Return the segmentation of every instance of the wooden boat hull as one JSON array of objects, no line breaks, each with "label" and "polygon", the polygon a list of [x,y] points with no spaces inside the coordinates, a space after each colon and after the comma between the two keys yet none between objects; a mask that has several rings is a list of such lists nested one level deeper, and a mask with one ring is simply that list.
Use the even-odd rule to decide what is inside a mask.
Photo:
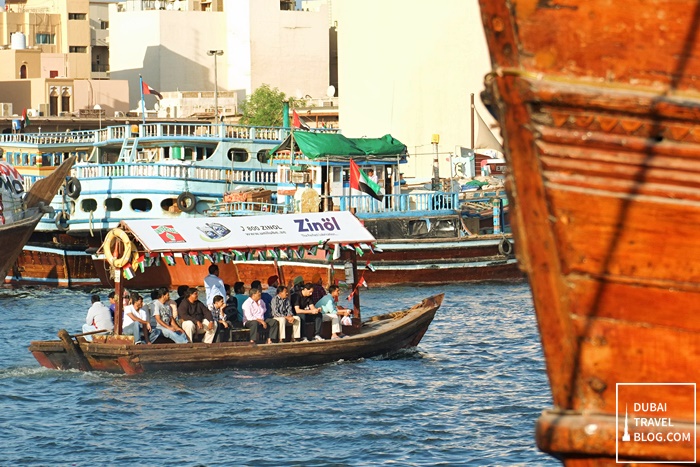
[{"label": "wooden boat hull", "polygon": [[14,286],[40,286],[63,287],[92,287],[101,286],[91,255],[80,249],[50,245],[33,244],[31,242],[24,247],[18,256],[16,261],[5,277],[5,283]]},{"label": "wooden boat hull", "polygon": [[0,278],[4,278],[11,269],[41,218],[49,211],[46,207],[64,182],[76,158],[70,157],[47,177],[34,184],[30,191],[26,193],[26,197],[22,203],[25,208],[24,217],[20,220],[7,224],[0,225],[0,274]]},{"label": "wooden boat hull", "polygon": [[24,245],[28,240],[37,224],[45,212],[34,209],[35,212],[22,220],[0,228],[0,242],[7,247],[0,248],[0,277],[4,277],[12,268],[21,252]]},{"label": "wooden boat hull", "polygon": [[[473,239],[443,240],[434,239],[406,241],[385,240],[376,242],[382,253],[365,252],[359,260],[361,269],[369,262],[375,270],[360,270],[369,286],[387,286],[405,284],[451,283],[471,281],[522,280],[524,276],[517,266],[512,243],[501,235],[483,235]],[[343,262],[335,262],[331,265],[320,258],[308,256],[303,260],[288,261],[280,259],[275,266],[273,261],[219,263],[220,275],[227,284],[241,281],[248,284],[255,280],[265,281],[269,276],[282,274],[286,282],[300,275],[308,281],[316,274],[320,274],[326,284],[346,280]],[[208,273],[209,261],[202,265],[185,265],[181,258],[177,258],[174,266],[161,265],[148,267],[145,274],[138,273],[126,283],[127,288],[146,289],[163,286],[174,287],[181,285],[198,285]],[[113,287],[113,278],[103,257],[95,257],[95,270],[105,287]]]},{"label": "wooden boat hull", "polygon": [[[630,6],[617,2],[505,2],[481,1],[482,16],[495,72],[487,77],[488,100],[498,112],[508,158],[507,183],[518,259],[531,284],[555,409],[539,418],[537,433],[538,446],[571,466],[611,465],[618,457],[629,464],[696,461],[694,443],[629,443],[618,440],[625,407],[618,407],[618,383],[696,382],[700,342],[700,263],[694,259],[700,225],[700,101],[696,81],[699,72],[697,28],[700,1],[651,1]],[[686,393],[658,384],[626,388],[628,400],[667,402],[667,416],[680,431],[693,426],[699,412]],[[634,424],[629,431],[642,436],[664,431]]]},{"label": "wooden boat hull", "polygon": [[442,302],[444,295],[440,294],[426,299],[409,310],[394,313],[365,321],[357,334],[343,339],[314,342],[305,342],[258,345],[247,343],[214,343],[134,345],[121,336],[107,338],[105,343],[72,342],[68,346],[65,340],[32,342],[29,349],[42,366],[54,369],[78,369],[130,374],[158,371],[193,371],[207,369],[234,368],[273,368],[314,365],[343,360],[352,360],[382,355],[418,345]]}]

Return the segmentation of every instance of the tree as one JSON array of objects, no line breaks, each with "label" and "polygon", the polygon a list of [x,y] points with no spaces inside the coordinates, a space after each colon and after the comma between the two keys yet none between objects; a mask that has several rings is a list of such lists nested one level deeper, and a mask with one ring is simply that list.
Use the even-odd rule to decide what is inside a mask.
[{"label": "tree", "polygon": [[282,126],[283,122],[283,103],[286,97],[284,93],[275,88],[271,88],[269,84],[263,84],[253,92],[241,106],[242,114],[241,123],[254,126]]}]

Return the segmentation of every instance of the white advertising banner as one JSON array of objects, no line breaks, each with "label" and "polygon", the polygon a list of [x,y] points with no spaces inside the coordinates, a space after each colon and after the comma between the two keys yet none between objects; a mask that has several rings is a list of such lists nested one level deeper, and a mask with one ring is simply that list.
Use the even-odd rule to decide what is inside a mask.
[{"label": "white advertising banner", "polygon": [[278,247],[308,246],[317,245],[326,242],[330,244],[347,244],[374,243],[375,239],[354,215],[346,211],[332,212],[249,216],[243,217],[213,217],[161,220],[144,220],[122,221],[121,226],[132,233],[137,240],[150,252],[210,251],[223,250],[266,249]]}]

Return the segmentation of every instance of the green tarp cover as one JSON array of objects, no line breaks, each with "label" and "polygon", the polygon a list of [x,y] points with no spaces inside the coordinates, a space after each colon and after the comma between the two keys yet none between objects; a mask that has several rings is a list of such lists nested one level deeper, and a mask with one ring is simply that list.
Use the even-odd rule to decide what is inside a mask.
[{"label": "green tarp cover", "polygon": [[[386,135],[380,138],[348,138],[341,134],[298,131],[293,133],[295,149],[297,149],[309,159],[314,160],[318,158],[345,158],[355,156],[394,156],[406,153],[406,146],[390,135]],[[291,136],[270,152],[273,153],[282,150],[290,150]]]}]

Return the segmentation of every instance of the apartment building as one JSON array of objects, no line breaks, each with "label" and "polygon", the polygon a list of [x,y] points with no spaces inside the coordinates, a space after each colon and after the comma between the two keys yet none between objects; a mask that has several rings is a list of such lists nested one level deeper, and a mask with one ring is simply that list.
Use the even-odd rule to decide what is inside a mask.
[{"label": "apartment building", "polygon": [[[324,96],[329,86],[329,37],[328,14],[324,8],[311,11],[289,9],[287,4],[279,0],[173,1],[129,0],[109,6],[110,78],[127,80],[130,85],[130,101],[135,108],[140,98],[139,75],[152,87],[161,92],[195,92],[214,91],[235,93],[237,99],[242,100],[262,84],[268,84],[292,96]],[[153,108],[157,103],[154,97],[146,96],[146,107]]]},{"label": "apartment building", "polygon": [[25,108],[33,116],[66,116],[73,115],[84,109],[93,109],[97,104],[108,114],[128,111],[128,83],[116,81],[96,81],[92,73],[92,27],[89,15],[90,5],[89,0],[67,0],[63,1],[43,0],[7,0],[5,9],[0,12],[0,87],[0,117],[8,113],[20,115]]}]

